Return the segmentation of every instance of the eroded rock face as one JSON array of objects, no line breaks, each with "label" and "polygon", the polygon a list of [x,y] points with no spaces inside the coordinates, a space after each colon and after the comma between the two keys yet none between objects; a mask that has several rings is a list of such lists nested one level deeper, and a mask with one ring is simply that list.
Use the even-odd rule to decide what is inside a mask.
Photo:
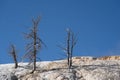
[{"label": "eroded rock face", "polygon": [[37,62],[37,70],[32,74],[30,74],[31,70],[31,66],[23,63],[24,64],[19,63],[20,67],[19,67],[16,69],[14,69],[14,64],[2,65],[0,65],[0,80],[120,80],[120,61],[115,59],[116,60],[102,60],[105,58],[101,59],[95,59],[91,57],[74,57],[73,60],[73,64],[72,69],[68,70],[67,61],[68,60],[62,60],[50,62]]},{"label": "eroded rock face", "polygon": [[120,60],[120,56],[106,56],[98,58],[98,60]]}]

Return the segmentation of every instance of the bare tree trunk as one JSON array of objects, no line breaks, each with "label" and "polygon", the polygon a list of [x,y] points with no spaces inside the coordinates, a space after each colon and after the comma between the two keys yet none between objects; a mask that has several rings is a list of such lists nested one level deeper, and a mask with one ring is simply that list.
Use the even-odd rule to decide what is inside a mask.
[{"label": "bare tree trunk", "polygon": [[74,43],[73,39],[73,35],[71,36],[72,38],[71,42],[72,40],[71,45],[70,57],[70,65],[72,68],[72,62],[73,50],[74,46],[73,43]]},{"label": "bare tree trunk", "polygon": [[34,60],[33,65],[33,73],[36,69],[36,53],[37,55],[36,45],[37,35],[36,31],[37,31],[35,24],[34,26],[34,54],[33,52],[34,56],[33,54],[34,59],[32,60]]},{"label": "bare tree trunk", "polygon": [[74,53],[70,52],[70,69],[72,66],[72,57],[73,55],[72,54]]},{"label": "bare tree trunk", "polygon": [[36,69],[36,50],[34,50],[34,54],[33,59],[34,57],[33,61],[34,59],[33,66],[33,73]]},{"label": "bare tree trunk", "polygon": [[67,44],[67,51],[68,63],[68,67],[70,70],[70,31],[68,29],[68,33]]},{"label": "bare tree trunk", "polygon": [[10,53],[13,58],[15,64],[15,68],[17,68],[18,67],[17,56],[15,47],[12,43],[11,48],[11,49],[9,53]]},{"label": "bare tree trunk", "polygon": [[19,67],[18,66],[18,63],[16,57],[16,55],[14,55],[14,56],[15,68]]}]

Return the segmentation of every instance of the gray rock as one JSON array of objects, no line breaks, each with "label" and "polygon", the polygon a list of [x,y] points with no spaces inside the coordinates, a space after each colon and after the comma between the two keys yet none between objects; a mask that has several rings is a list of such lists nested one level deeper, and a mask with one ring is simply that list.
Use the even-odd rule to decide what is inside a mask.
[{"label": "gray rock", "polygon": [[0,80],[18,80],[17,75],[16,77],[13,73],[7,72],[8,73],[4,72],[1,74],[0,75]]}]

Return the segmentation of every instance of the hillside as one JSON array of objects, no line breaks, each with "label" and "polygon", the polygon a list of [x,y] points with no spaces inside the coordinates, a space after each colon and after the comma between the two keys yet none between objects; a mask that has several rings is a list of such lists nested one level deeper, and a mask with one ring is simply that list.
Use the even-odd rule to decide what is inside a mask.
[{"label": "hillside", "polygon": [[14,68],[14,64],[1,64],[0,67],[0,80],[120,80],[120,60],[119,62],[120,57],[118,56],[107,56],[105,57],[98,58],[88,57],[73,57],[73,66],[71,70],[69,71],[67,68],[67,62],[66,60],[50,61],[37,62],[37,71],[36,71],[32,74],[30,74],[31,70],[32,70],[32,66],[27,63],[19,63],[19,68],[15,69]]}]

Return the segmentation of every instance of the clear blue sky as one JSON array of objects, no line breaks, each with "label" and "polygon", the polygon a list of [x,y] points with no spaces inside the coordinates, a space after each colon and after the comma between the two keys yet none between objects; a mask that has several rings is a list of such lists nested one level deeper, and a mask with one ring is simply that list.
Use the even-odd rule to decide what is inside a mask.
[{"label": "clear blue sky", "polygon": [[19,60],[24,55],[25,51],[24,47],[27,41],[24,38],[23,32],[27,32],[30,30],[28,30],[32,25],[31,19],[40,15],[42,17],[40,22],[39,29],[40,30],[39,34],[47,46],[47,48],[43,47],[38,56],[39,57],[43,60],[53,60],[62,58],[66,58],[62,56],[64,54],[61,49],[56,46],[59,44],[64,44],[64,42],[66,35],[66,31],[65,31],[67,27],[71,28],[75,33],[78,33],[78,42],[74,50],[74,56],[92,56],[96,57],[108,55],[119,55],[120,53],[120,0],[0,0],[0,63],[8,63],[13,62],[13,61],[8,54],[9,46],[10,42],[16,45],[17,51],[19,56]]}]

